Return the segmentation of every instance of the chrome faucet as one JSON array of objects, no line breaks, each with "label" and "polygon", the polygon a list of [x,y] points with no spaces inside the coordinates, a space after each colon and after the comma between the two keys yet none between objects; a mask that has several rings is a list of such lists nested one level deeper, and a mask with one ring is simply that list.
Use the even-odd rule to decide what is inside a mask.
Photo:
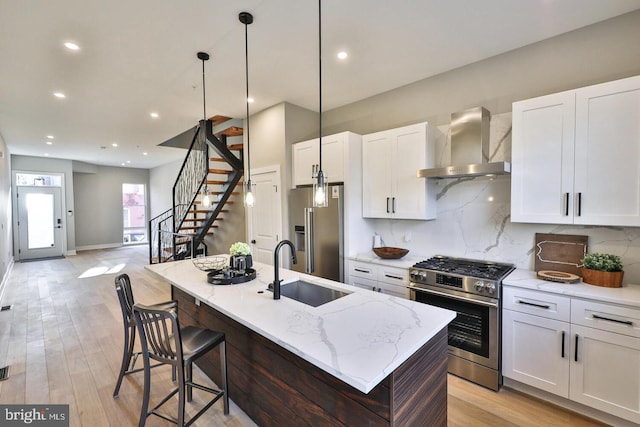
[{"label": "chrome faucet", "polygon": [[274,280],[272,284],[273,288],[273,299],[277,300],[280,299],[280,284],[281,280],[279,278],[279,252],[282,246],[287,245],[289,246],[291,251],[293,264],[297,264],[297,259],[295,246],[291,241],[287,240],[281,240],[276,246],[274,253]]}]

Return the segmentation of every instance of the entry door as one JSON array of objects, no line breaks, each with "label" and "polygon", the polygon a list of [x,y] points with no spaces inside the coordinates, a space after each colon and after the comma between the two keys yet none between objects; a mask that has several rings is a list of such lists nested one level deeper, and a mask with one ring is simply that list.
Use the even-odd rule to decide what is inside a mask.
[{"label": "entry door", "polygon": [[63,231],[61,201],[61,189],[57,187],[43,187],[17,186],[18,210],[19,256],[20,260],[39,258],[54,257],[63,255],[62,235]]},{"label": "entry door", "polygon": [[270,265],[273,265],[273,252],[275,247],[282,235],[280,179],[280,175],[278,170],[271,169],[260,171],[252,172],[251,180],[254,185],[255,204],[253,208],[248,208],[249,226],[249,240],[251,244],[253,256],[256,261]]}]

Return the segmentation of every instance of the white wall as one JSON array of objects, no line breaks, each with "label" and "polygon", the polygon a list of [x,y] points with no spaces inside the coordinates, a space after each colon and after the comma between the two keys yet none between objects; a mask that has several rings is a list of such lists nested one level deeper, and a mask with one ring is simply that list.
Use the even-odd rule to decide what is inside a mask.
[{"label": "white wall", "polygon": [[1,302],[9,272],[13,261],[12,237],[11,184],[11,157],[9,153],[5,142],[0,134],[0,302]]},{"label": "white wall", "polygon": [[[73,173],[76,205],[75,211],[76,233],[76,245],[78,250],[112,247],[117,247],[123,245],[123,218],[122,195],[122,184],[126,183],[137,184],[144,184],[148,193],[149,187],[149,170],[132,168],[119,167],[97,166],[96,173]],[[147,205],[150,198],[147,194]],[[147,217],[149,214],[149,209],[147,209]]]}]

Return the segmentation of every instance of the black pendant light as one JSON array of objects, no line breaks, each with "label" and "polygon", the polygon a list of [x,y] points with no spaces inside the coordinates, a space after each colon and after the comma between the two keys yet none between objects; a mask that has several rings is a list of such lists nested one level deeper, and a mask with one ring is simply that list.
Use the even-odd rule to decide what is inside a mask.
[{"label": "black pendant light", "polygon": [[[206,120],[206,107],[205,84],[205,61],[209,60],[209,54],[202,52],[198,52],[197,56],[202,62],[202,80],[203,102],[203,125]],[[208,185],[206,181],[205,182],[204,196],[201,201],[202,207],[209,208],[211,205],[211,201],[208,190]],[[204,129],[201,129],[202,135],[204,135]]]},{"label": "black pendant light", "polygon": [[251,179],[250,170],[251,172],[250,161],[250,134],[249,101],[249,90],[248,67],[248,33],[247,29],[249,24],[253,23],[253,15],[247,12],[241,12],[239,15],[239,20],[245,27],[245,65],[246,87],[246,123],[247,145],[247,180],[244,186],[244,204],[248,207],[253,207],[255,201]]},{"label": "black pendant light", "polygon": [[313,207],[328,207],[328,186],[327,179],[322,169],[322,58],[322,45],[321,4],[321,0],[318,0],[318,38],[319,78],[319,159],[319,168],[313,186]]}]

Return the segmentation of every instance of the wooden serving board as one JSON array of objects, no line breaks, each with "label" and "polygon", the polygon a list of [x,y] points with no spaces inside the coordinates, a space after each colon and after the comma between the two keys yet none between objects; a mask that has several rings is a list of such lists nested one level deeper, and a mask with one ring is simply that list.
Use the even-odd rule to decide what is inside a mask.
[{"label": "wooden serving board", "polygon": [[554,282],[565,283],[572,283],[580,281],[580,276],[573,274],[564,272],[547,270],[542,270],[537,272],[537,277],[541,279]]},{"label": "wooden serving board", "polygon": [[564,272],[576,275],[582,277],[582,265],[581,261],[587,253],[588,236],[540,233],[536,233],[536,243],[534,248],[535,270],[537,272],[542,270]]}]

